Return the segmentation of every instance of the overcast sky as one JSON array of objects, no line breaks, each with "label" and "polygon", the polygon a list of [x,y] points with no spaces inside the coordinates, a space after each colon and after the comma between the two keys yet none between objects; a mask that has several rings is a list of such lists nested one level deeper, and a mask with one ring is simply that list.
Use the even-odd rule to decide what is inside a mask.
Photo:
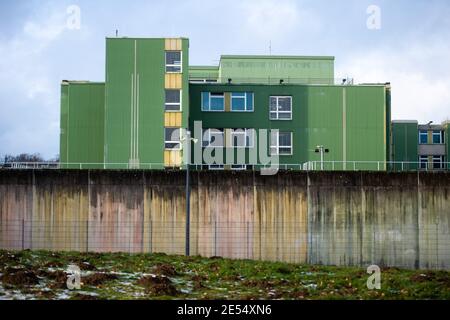
[{"label": "overcast sky", "polygon": [[[190,63],[198,65],[217,64],[221,54],[268,54],[271,41],[272,54],[289,55],[331,55],[336,57],[335,68],[336,77],[351,76],[357,83],[370,82],[392,82],[392,119],[416,119],[423,123],[432,120],[437,123],[450,118],[450,1],[403,1],[399,0],[381,1],[370,0],[328,1],[273,0],[239,1],[188,0],[180,1],[108,1],[104,0],[88,1],[48,1],[0,0],[0,154],[40,153],[47,159],[59,153],[59,115],[60,83],[62,79],[104,81],[105,37],[114,35],[117,28],[120,36],[159,37],[182,36],[190,38]],[[371,4],[380,7],[380,28],[368,28],[367,21],[373,14],[366,11]],[[80,29],[73,28],[73,15],[66,10],[71,4],[80,7]]]}]

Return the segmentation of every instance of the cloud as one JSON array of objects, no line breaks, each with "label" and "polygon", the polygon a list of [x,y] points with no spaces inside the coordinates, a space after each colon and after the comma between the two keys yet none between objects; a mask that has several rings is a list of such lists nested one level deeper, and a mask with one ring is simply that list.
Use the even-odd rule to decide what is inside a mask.
[{"label": "cloud", "polygon": [[392,87],[392,119],[415,119],[422,123],[431,120],[437,123],[450,118],[450,71],[448,59],[450,55],[450,46],[439,39],[435,39],[430,42],[418,42],[396,47],[381,47],[368,51],[351,54],[345,57],[345,59],[337,64],[337,75],[353,77],[356,83],[381,83],[390,82]]},{"label": "cloud", "polygon": [[0,84],[0,115],[0,153],[40,152],[47,157],[52,157],[56,153],[58,143],[59,111],[58,103],[59,97],[59,91],[55,90],[57,83],[53,83],[54,79],[51,70],[51,64],[54,60],[49,52],[49,48],[62,37],[65,31],[65,11],[56,9],[50,12],[44,8],[42,12],[34,13],[40,18],[30,17],[25,19],[20,30],[12,37],[0,43],[0,53],[2,57],[0,61]]},{"label": "cloud", "polygon": [[244,32],[252,36],[267,39],[273,38],[274,39],[287,38],[307,27],[308,31],[320,29],[320,21],[316,14],[311,11],[304,8],[300,8],[296,2],[292,1],[283,1],[263,0],[261,1],[242,1],[240,5],[240,9],[235,12],[242,10],[242,18],[245,19],[244,28]]}]

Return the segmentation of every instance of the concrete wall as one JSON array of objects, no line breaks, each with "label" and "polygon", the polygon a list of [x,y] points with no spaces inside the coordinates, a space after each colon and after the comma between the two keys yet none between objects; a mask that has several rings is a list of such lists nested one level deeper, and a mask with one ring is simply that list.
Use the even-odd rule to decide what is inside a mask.
[{"label": "concrete wall", "polygon": [[[274,176],[264,176],[251,172],[193,172],[191,199],[191,254],[309,263],[365,266],[372,264],[413,268],[437,268],[450,269],[450,173],[300,172],[282,172]],[[152,171],[22,170],[0,170],[0,249],[36,249],[96,251],[155,252],[183,254],[185,247],[185,172]]]}]

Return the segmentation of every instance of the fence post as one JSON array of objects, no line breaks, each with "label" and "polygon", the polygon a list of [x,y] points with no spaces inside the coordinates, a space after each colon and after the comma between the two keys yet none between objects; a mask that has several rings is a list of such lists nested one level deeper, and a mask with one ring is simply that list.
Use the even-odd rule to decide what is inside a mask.
[{"label": "fence post", "polygon": [[22,250],[24,250],[24,233],[25,227],[24,229],[25,221],[26,220],[22,219]]},{"label": "fence post", "polygon": [[217,220],[215,220],[214,225],[214,256],[217,256]]},{"label": "fence post", "polygon": [[86,220],[86,252],[89,252],[89,222],[90,221]]},{"label": "fence post", "polygon": [[250,225],[249,227],[250,222],[248,220],[247,223],[247,257],[245,258],[250,259],[250,233],[249,235],[250,229]]}]

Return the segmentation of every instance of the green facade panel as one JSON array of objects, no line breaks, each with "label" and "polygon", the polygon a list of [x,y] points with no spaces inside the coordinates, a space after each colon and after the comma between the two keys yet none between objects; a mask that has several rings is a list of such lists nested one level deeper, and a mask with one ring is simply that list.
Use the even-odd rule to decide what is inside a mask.
[{"label": "green facade panel", "polygon": [[[164,156],[164,112],[165,90],[165,39],[118,39],[113,38],[107,39],[106,48],[106,110],[105,143],[105,162],[109,168],[163,168]],[[182,80],[183,84],[182,95],[183,124],[186,128],[189,109],[189,100],[188,83],[189,79],[188,66],[188,40],[183,38],[182,43]]]},{"label": "green facade panel", "polygon": [[241,56],[225,55],[221,57],[219,76],[222,82],[226,82],[230,78],[238,82],[253,83],[278,83],[281,78],[287,83],[329,84],[334,84],[334,57],[329,57],[287,56]]},{"label": "green facade panel", "polygon": [[[364,169],[383,170],[384,163],[387,159],[386,151],[387,121],[385,91],[385,86],[322,86],[292,85],[248,85],[190,84],[191,111],[190,118],[190,128],[194,131],[194,120],[201,121],[203,128],[235,128],[278,129],[282,131],[289,131],[293,133],[293,154],[279,156],[280,164],[295,164],[298,170],[300,164],[312,161],[320,161],[320,155],[314,152],[317,145],[322,145],[330,151],[325,156],[325,161],[334,161],[334,163],[326,163],[324,169]],[[201,92],[254,92],[254,112],[207,112],[201,111]],[[269,120],[269,100],[271,95],[276,96],[292,96],[292,120]],[[361,161],[371,162],[364,165]],[[353,165],[352,161],[359,161]]]},{"label": "green facade panel", "polygon": [[[418,168],[417,161],[418,163],[418,125],[417,121],[392,121],[392,158],[394,170],[417,170]],[[400,162],[412,162],[408,164],[403,163],[402,165]]]},{"label": "green facade panel", "polygon": [[68,163],[68,155],[67,151],[68,145],[67,137],[68,129],[68,114],[69,92],[69,84],[65,82],[61,84],[60,111],[60,138],[59,155],[60,163]]},{"label": "green facade panel", "polygon": [[63,168],[103,168],[104,124],[104,111],[105,85],[102,83],[69,83],[62,85],[61,124],[60,160]]},{"label": "green facade panel", "polygon": [[189,66],[189,78],[192,80],[200,79],[217,80],[219,76],[219,67],[215,66]]}]

